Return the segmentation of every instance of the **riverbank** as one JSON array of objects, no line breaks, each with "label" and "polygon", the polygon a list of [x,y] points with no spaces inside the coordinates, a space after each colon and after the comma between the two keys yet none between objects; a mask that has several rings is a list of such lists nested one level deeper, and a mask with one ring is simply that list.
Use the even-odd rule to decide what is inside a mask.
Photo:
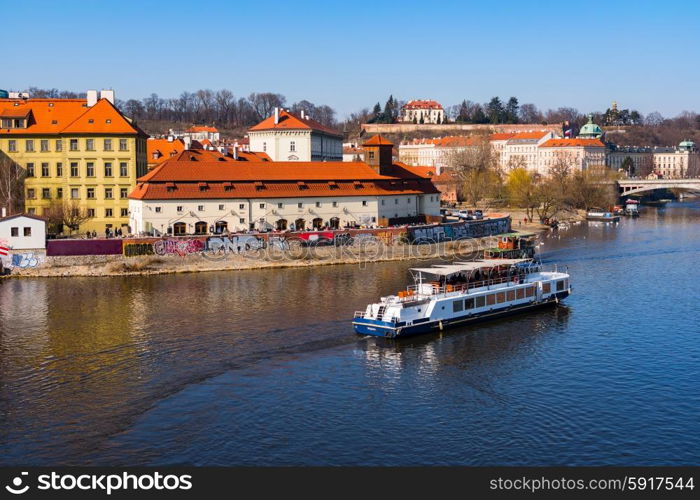
[{"label": "riverbank", "polygon": [[345,246],[274,248],[256,249],[246,253],[199,253],[182,256],[176,254],[166,255],[151,255],[136,257],[125,257],[121,255],[112,255],[76,257],[55,257],[34,268],[18,269],[3,278],[42,277],[79,277],[149,275],[219,271],[321,266],[354,264],[361,265],[371,262],[431,259],[473,258],[483,254],[484,249],[497,246],[499,235],[485,237],[418,245],[406,244],[388,245],[379,240],[367,240],[361,244]]}]

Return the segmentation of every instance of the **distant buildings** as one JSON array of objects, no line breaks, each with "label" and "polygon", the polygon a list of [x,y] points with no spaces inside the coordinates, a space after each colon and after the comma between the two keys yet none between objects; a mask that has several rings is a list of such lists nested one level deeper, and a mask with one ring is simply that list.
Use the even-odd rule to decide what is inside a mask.
[{"label": "distant buildings", "polygon": [[182,137],[189,137],[193,141],[199,141],[201,142],[206,140],[212,143],[218,143],[220,136],[218,129],[212,126],[191,126],[186,132],[182,133]]},{"label": "distant buildings", "polygon": [[592,167],[605,165],[606,159],[606,146],[599,138],[552,138],[538,146],[536,172],[542,175],[548,175],[554,168],[563,167],[576,171],[583,171]]},{"label": "distant buildings", "polygon": [[251,151],[267,153],[275,161],[285,161],[316,162],[326,161],[337,162],[343,161],[342,133],[325,126],[309,117],[302,112],[298,115],[283,109],[275,108],[274,114],[251,128],[248,133]]},{"label": "distant buildings", "polygon": [[103,232],[107,228],[114,229],[128,225],[128,194],[136,184],[136,179],[147,172],[146,134],[114,106],[114,92],[110,90],[97,91],[89,89],[86,99],[20,98],[0,98],[0,157],[8,158],[25,170],[25,209],[28,214],[43,215],[53,206],[62,206],[66,201],[83,212],[89,218],[76,229]]},{"label": "distant buildings", "polygon": [[424,124],[422,123],[441,124],[445,122],[445,113],[441,104],[433,100],[410,100],[402,108],[399,121],[409,123]]},{"label": "distant buildings", "polygon": [[613,145],[607,156],[607,165],[612,169],[625,171],[626,175],[633,177],[645,177],[649,176],[665,178],[673,178],[694,177],[700,175],[700,155],[693,141],[682,141],[677,147],[618,147]]},{"label": "distant buildings", "polygon": [[187,150],[178,157],[165,161],[141,179],[129,197],[132,230],[139,234],[202,234],[253,229],[296,230],[327,227],[332,228],[361,225],[383,226],[428,220],[439,217],[439,192],[428,177],[403,164],[392,162],[392,144],[378,135],[364,143],[366,162],[265,162],[261,161],[237,162],[229,158],[205,158],[215,152],[202,151],[199,158],[189,159]]},{"label": "distant buildings", "polygon": [[364,161],[364,149],[356,143],[343,143],[343,161],[346,162]]}]

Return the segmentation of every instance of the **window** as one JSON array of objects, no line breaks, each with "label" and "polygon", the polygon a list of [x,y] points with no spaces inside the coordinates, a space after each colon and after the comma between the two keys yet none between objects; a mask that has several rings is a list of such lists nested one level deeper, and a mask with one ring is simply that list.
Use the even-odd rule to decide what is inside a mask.
[{"label": "window", "polygon": [[296,151],[295,142],[296,141],[291,141],[290,144],[290,152],[294,152]]},{"label": "window", "polygon": [[453,301],[452,305],[453,307],[453,312],[459,312],[463,311],[464,305],[464,301],[460,299],[461,300]]},{"label": "window", "polygon": [[89,151],[94,151],[94,139],[86,139],[86,150]]},{"label": "window", "polygon": [[27,177],[34,177],[35,175],[34,167],[34,163],[27,163],[27,168],[26,166],[27,173]]},{"label": "window", "polygon": [[333,201],[332,203],[332,207],[334,207],[334,208],[338,206],[336,201]]},{"label": "window", "polygon": [[526,297],[532,297],[534,294],[534,286],[529,286],[525,289],[525,293]]},{"label": "window", "polygon": [[63,197],[63,188],[57,188],[57,196],[56,194],[57,199],[62,199]]},{"label": "window", "polygon": [[48,152],[49,150],[49,141],[47,140],[41,140],[40,143],[40,151],[43,152]]},{"label": "window", "polygon": [[128,217],[128,208],[121,208],[120,213],[121,217]]},{"label": "window", "polygon": [[385,200],[383,199],[382,198],[381,203],[382,206],[385,205]]},{"label": "window", "polygon": [[204,205],[198,205],[198,211],[204,211]]},{"label": "window", "polygon": [[47,177],[50,175],[49,170],[49,163],[46,162],[41,164],[41,173],[42,177]]},{"label": "window", "polygon": [[109,208],[106,208],[105,211],[105,217],[107,218],[111,218],[113,215],[113,209]]},{"label": "window", "polygon": [[69,145],[70,151],[78,151],[78,139],[70,139],[70,141]]},{"label": "window", "polygon": [[556,288],[557,291],[563,291],[564,289],[564,280],[559,280],[561,281],[557,281]]},{"label": "window", "polygon": [[370,160],[375,158],[375,156],[374,151],[369,151],[368,153],[368,157]]},{"label": "window", "polygon": [[263,142],[263,152],[266,152],[267,150],[266,146],[266,142]]},{"label": "window", "polygon": [[112,163],[110,162],[105,162],[104,165],[104,176],[107,177],[112,177]]},{"label": "window", "polygon": [[399,198],[395,199],[395,204],[398,204],[399,200],[397,199]]},{"label": "window", "polygon": [[411,197],[407,198],[407,203],[410,204],[411,202],[411,198],[409,198]]},{"label": "window", "polygon": [[128,188],[126,188],[122,187],[121,189],[120,187],[120,198],[123,199],[127,198],[128,196]]},{"label": "window", "polygon": [[18,237],[19,235],[19,228],[17,227],[11,227],[11,236],[14,237]]},{"label": "window", "polygon": [[86,194],[87,199],[94,199],[95,197],[95,189],[91,187],[89,188],[87,188],[87,196]]},{"label": "window", "polygon": [[161,213],[162,211],[162,207],[158,206],[159,207],[155,207],[155,212],[157,213]]},{"label": "window", "polygon": [[113,199],[113,189],[111,188],[105,188],[105,199]]},{"label": "window", "polygon": [[42,199],[49,199],[51,198],[50,193],[50,189],[48,188],[42,188]]},{"label": "window", "polygon": [[496,295],[494,294],[490,294],[485,296],[486,300],[486,305],[494,305],[496,301]]},{"label": "window", "polygon": [[243,204],[239,204],[239,209],[243,210],[245,207],[245,205]]},{"label": "window", "polygon": [[87,216],[92,218],[95,217],[95,209],[91,208],[90,208],[88,209],[87,210]]},{"label": "window", "polygon": [[298,203],[298,208],[301,209],[303,208],[303,203],[299,202],[301,203]]},{"label": "window", "polygon": [[89,177],[95,177],[94,162],[87,162],[86,165],[86,175]]},{"label": "window", "polygon": [[123,177],[127,177],[128,175],[128,163],[126,162],[120,162],[120,176]]},{"label": "window", "polygon": [[316,207],[319,208],[321,207],[321,202],[318,202],[318,200],[315,204]]},{"label": "window", "polygon": [[23,230],[23,235],[26,237],[30,237],[32,233],[31,228],[32,227],[24,227]]},{"label": "window", "polygon": [[112,139],[104,139],[103,144],[103,149],[106,151],[112,151]]},{"label": "window", "polygon": [[16,140],[9,140],[8,143],[8,148],[9,152],[15,152],[17,151]]},{"label": "window", "polygon": [[34,141],[30,139],[29,139],[25,141],[25,151],[28,152],[34,152]]},{"label": "window", "polygon": [[362,206],[366,206],[365,207],[367,206],[367,202],[366,200],[362,200]]},{"label": "window", "polygon": [[515,291],[513,290],[509,290],[508,292],[507,290],[506,299],[508,301],[514,301],[515,299]]},{"label": "window", "polygon": [[243,218],[239,218],[239,222],[240,224],[244,224],[245,223],[245,219]]},{"label": "window", "polygon": [[57,162],[56,167],[56,176],[58,177],[62,177],[63,175],[63,173],[62,162]]},{"label": "window", "polygon": [[542,290],[543,294],[547,294],[551,292],[551,283],[547,282],[542,284]]},{"label": "window", "polygon": [[71,162],[70,165],[70,173],[71,177],[78,177],[79,175],[79,170],[78,163],[76,162]]},{"label": "window", "polygon": [[128,146],[127,139],[119,139],[119,150],[122,151],[126,151],[128,150]]},{"label": "window", "polygon": [[35,197],[35,189],[31,188],[27,189],[27,198],[30,199],[34,199]]},{"label": "window", "polygon": [[283,203],[279,203],[277,204],[279,209],[282,209],[283,207]]},{"label": "window", "polygon": [[36,208],[32,208],[34,207],[30,208],[26,211],[31,215],[35,215],[36,213]]},{"label": "window", "polygon": [[225,210],[225,208],[224,204],[220,204],[219,206],[219,210],[221,211]]},{"label": "window", "polygon": [[57,152],[61,152],[62,150],[62,141],[61,139],[57,139],[55,142],[55,149]]},{"label": "window", "polygon": [[178,213],[182,213],[183,211],[183,206],[177,206],[177,209],[176,209]]},{"label": "window", "polygon": [[74,199],[78,199],[79,197],[79,188],[71,188],[71,198]]},{"label": "window", "polygon": [[465,300],[465,309],[473,309],[475,305],[475,300],[474,298],[470,298]]},{"label": "window", "polygon": [[265,203],[260,203],[259,207],[260,209],[264,209],[265,207]]}]

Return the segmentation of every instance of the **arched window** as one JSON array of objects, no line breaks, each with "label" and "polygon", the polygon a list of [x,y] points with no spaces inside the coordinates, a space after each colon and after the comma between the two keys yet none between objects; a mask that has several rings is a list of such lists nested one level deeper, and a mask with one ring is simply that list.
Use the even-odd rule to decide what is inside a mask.
[{"label": "arched window", "polygon": [[300,219],[295,220],[295,230],[300,231],[305,229],[305,220],[302,218],[298,218]]},{"label": "arched window", "polygon": [[186,234],[186,224],[183,222],[176,222],[173,226],[173,234],[177,236],[178,235],[182,235]]},{"label": "arched window", "polygon": [[332,217],[329,222],[331,230],[332,229],[339,229],[340,225],[340,219],[337,217]]},{"label": "arched window", "polygon": [[207,232],[207,223],[204,221],[199,221],[195,223],[195,234],[206,234]]},{"label": "arched window", "polygon": [[226,221],[217,221],[215,225],[215,231],[218,235],[219,234],[226,232],[228,230],[227,223]]},{"label": "arched window", "polygon": [[280,231],[286,230],[288,225],[288,221],[285,219],[280,219],[276,221],[276,229]]},{"label": "arched window", "polygon": [[315,229],[320,229],[323,225],[323,219],[321,218],[314,218],[312,221],[312,227]]}]

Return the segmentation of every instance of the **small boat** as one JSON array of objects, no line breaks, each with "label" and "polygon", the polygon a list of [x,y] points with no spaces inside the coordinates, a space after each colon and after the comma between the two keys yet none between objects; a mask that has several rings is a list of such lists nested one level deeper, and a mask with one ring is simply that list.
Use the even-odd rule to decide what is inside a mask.
[{"label": "small boat", "polygon": [[379,302],[368,305],[365,310],[356,312],[352,324],[357,334],[394,338],[441,330],[451,327],[497,318],[546,306],[557,304],[571,293],[569,274],[556,270],[544,271],[541,264],[529,259],[507,259],[503,258],[461,262],[424,268],[411,268],[414,284],[394,295],[382,297]]},{"label": "small boat", "polygon": [[620,216],[613,213],[614,212],[605,211],[601,209],[592,209],[587,212],[586,216],[586,220],[591,221],[613,222],[617,222],[620,220]]},{"label": "small boat", "polygon": [[534,233],[508,233],[499,236],[497,246],[485,249],[483,255],[484,259],[506,258],[533,258],[535,255],[537,235]]},{"label": "small boat", "polygon": [[639,217],[639,206],[640,202],[637,200],[630,199],[626,201],[624,213],[625,215],[633,217]]}]

